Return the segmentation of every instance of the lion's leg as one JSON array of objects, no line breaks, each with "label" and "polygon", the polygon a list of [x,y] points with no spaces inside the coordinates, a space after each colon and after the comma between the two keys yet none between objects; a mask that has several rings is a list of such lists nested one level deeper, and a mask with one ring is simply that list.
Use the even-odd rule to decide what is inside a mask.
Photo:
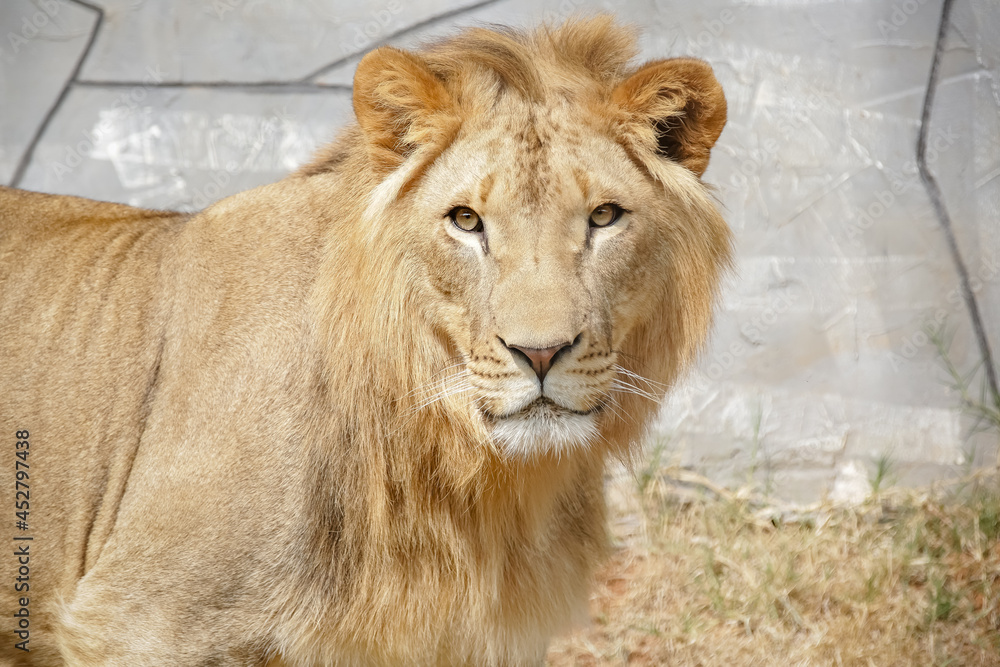
[{"label": "lion's leg", "polygon": [[111,576],[115,568],[102,568],[100,563],[80,581],[73,598],[60,606],[55,623],[56,642],[67,665],[140,667],[169,665],[178,667],[199,665],[250,666],[262,665],[263,661],[241,637],[239,612],[228,614],[217,606],[197,604],[203,596],[174,587],[157,585],[146,576],[135,576],[136,569]]}]

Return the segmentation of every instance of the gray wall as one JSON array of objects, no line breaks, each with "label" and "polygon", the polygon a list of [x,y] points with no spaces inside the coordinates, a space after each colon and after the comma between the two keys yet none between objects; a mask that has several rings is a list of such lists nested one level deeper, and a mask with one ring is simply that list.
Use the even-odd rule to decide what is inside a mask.
[{"label": "gray wall", "polygon": [[[0,183],[141,205],[194,210],[229,194],[283,177],[350,117],[350,81],[360,53],[379,43],[409,46],[468,24],[494,22],[528,25],[581,11],[608,10],[641,27],[644,58],[694,54],[713,63],[727,93],[730,117],[704,180],[713,184],[738,241],[738,273],[727,288],[712,344],[700,364],[664,407],[657,435],[668,456],[731,484],[753,478],[779,496],[801,499],[863,495],[877,457],[888,457],[894,479],[919,484],[996,458],[996,437],[969,437],[970,424],[924,331],[927,322],[946,322],[957,367],[971,371],[980,359],[952,258],[915,168],[915,144],[941,10],[941,0],[702,0],[698,2],[621,0],[376,0],[372,2],[227,0],[3,0],[0,9]],[[1000,349],[1000,10],[994,0],[957,0],[947,35],[947,48],[933,117],[928,161],[940,181],[991,344]]]}]

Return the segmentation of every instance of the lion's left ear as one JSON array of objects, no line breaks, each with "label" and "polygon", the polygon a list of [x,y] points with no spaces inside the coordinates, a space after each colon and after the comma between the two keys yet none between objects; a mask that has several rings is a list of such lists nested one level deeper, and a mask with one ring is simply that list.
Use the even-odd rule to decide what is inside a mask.
[{"label": "lion's left ear", "polygon": [[413,150],[423,145],[434,143],[448,144],[458,125],[454,101],[442,82],[417,55],[391,47],[382,47],[368,53],[359,63],[354,78],[353,106],[358,121],[366,139],[369,156],[377,172],[386,173],[397,168]]},{"label": "lion's left ear", "polygon": [[685,58],[649,62],[616,87],[612,95],[612,103],[626,114],[625,139],[636,149],[648,155],[650,151],[675,161],[701,177],[708,165],[710,151],[721,133],[726,121],[726,101],[721,87],[708,64],[701,60]]}]

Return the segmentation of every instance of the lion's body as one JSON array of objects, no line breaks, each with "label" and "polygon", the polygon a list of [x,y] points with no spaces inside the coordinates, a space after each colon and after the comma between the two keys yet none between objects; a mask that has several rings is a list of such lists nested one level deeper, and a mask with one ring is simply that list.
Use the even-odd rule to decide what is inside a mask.
[{"label": "lion's body", "polygon": [[[395,71],[435,117],[397,122],[386,99],[406,104],[401,88],[364,86],[363,62],[354,99],[360,123],[298,175],[227,199],[192,217],[0,188],[0,450],[10,453],[1,502],[14,513],[16,432],[29,431],[30,518],[11,549],[30,544],[30,593],[15,593],[17,557],[0,558],[1,664],[230,665],[521,665],[541,662],[548,639],[585,607],[589,578],[605,550],[602,479],[606,457],[627,454],[657,405],[639,392],[614,392],[619,373],[643,373],[642,393],[659,396],[705,339],[719,274],[728,260],[728,233],[698,180],[708,152],[677,152],[678,164],[658,165],[638,145],[646,135],[593,106],[610,96],[626,109],[642,72],[622,83],[630,39],[601,19],[550,38],[477,37],[540,62],[535,78],[517,53],[463,67],[448,44],[427,56],[433,75],[390,51],[378,71]],[[625,211],[623,222],[602,230],[572,221],[614,195]],[[484,212],[488,234],[457,230],[442,215],[461,204]],[[30,599],[30,654],[15,648],[14,620],[22,596]],[[561,344],[547,377],[523,360]],[[546,95],[555,82],[579,93]],[[622,53],[594,55],[597,42]]]},{"label": "lion's body", "polygon": [[[16,592],[17,558],[4,559],[1,603],[7,618],[19,608],[18,598],[29,598],[31,648],[51,662],[56,646],[46,634],[52,616],[43,614],[40,592],[72,591],[88,562],[92,563],[99,543],[107,539],[143,426],[143,407],[156,365],[161,337],[154,314],[162,304],[157,272],[163,248],[182,223],[180,216],[153,217],[128,207],[0,189],[0,318],[0,428],[10,455],[9,481],[2,485],[2,503],[13,512],[15,489],[15,450],[11,446],[16,431],[26,429],[40,436],[24,461],[30,466],[27,491],[33,511],[28,516],[28,530],[13,533],[34,538],[13,546],[30,548],[30,578]],[[0,654],[14,657],[14,624],[5,621]]]}]

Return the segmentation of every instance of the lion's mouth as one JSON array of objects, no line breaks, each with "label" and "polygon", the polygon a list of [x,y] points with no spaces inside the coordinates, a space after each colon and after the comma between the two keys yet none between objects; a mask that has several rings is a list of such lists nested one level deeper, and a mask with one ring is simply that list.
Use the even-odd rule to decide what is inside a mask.
[{"label": "lion's mouth", "polygon": [[588,445],[597,435],[596,415],[601,409],[600,405],[584,412],[565,407],[542,395],[520,410],[504,415],[497,415],[484,411],[483,417],[497,442],[508,455],[526,457],[546,451],[563,451]]},{"label": "lion's mouth", "polygon": [[595,415],[600,412],[603,406],[599,404],[589,410],[583,411],[577,410],[564,406],[545,396],[540,396],[524,407],[508,413],[498,415],[483,408],[482,413],[486,421],[492,424],[507,419],[522,417],[533,418],[548,418],[566,415],[575,415],[586,416]]}]

